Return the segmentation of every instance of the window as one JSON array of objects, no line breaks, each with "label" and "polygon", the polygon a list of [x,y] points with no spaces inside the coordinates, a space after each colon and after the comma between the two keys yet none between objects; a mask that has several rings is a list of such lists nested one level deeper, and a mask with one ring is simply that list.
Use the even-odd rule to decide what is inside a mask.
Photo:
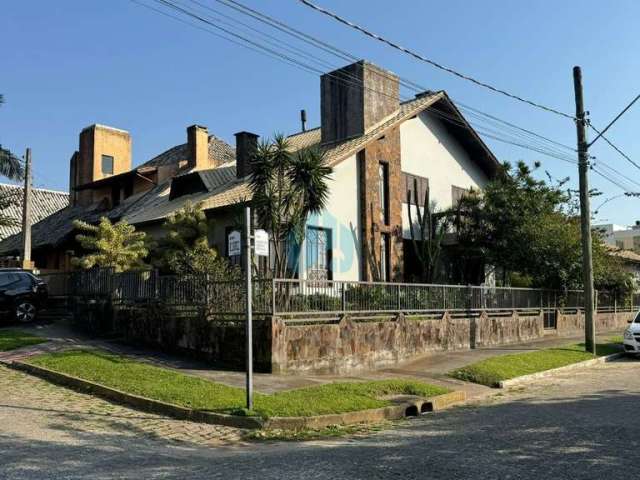
[{"label": "window", "polygon": [[102,174],[107,175],[112,175],[114,171],[114,160],[113,156],[106,155],[102,155],[101,160],[101,166]]},{"label": "window", "polygon": [[633,239],[633,249],[636,250],[640,250],[640,236],[634,236]]},{"label": "window", "polygon": [[379,165],[379,187],[380,209],[380,216],[381,222],[385,225],[389,225],[389,175],[388,164],[382,161]]},{"label": "window", "polygon": [[428,178],[410,174],[404,172],[402,173],[404,189],[402,201],[406,203],[409,197],[412,204],[415,203],[415,198],[414,189],[418,195],[418,205],[423,207],[426,195],[427,201],[429,200],[428,196],[429,186]]},{"label": "window", "polygon": [[317,227],[308,227],[306,239],[306,257],[307,277],[311,280],[331,280],[331,254],[332,250],[331,243],[331,230]]},{"label": "window", "polygon": [[452,207],[456,207],[461,199],[468,193],[468,189],[466,189],[461,187],[453,186],[453,184],[451,188],[452,190]]},{"label": "window", "polygon": [[388,233],[381,233],[380,258],[380,280],[384,282],[390,282],[390,237]]}]

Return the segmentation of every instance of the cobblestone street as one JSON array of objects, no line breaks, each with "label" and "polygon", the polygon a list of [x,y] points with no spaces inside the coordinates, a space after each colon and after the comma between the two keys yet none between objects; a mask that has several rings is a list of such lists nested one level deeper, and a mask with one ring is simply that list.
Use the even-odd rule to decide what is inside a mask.
[{"label": "cobblestone street", "polygon": [[535,386],[510,391],[468,406],[400,423],[389,430],[363,437],[301,443],[243,443],[240,431],[228,428],[193,424],[141,413],[48,384],[38,379],[0,367],[0,479],[144,479],[157,478],[186,479],[386,479],[390,478],[417,479],[503,479],[600,479],[623,472],[631,463],[640,441],[634,420],[640,400],[640,361],[628,360],[572,371],[561,376],[538,381]]}]

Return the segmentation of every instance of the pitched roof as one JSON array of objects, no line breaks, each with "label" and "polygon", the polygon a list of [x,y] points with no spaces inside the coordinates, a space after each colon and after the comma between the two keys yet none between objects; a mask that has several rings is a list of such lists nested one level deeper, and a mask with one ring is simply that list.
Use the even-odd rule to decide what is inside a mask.
[{"label": "pitched roof", "polygon": [[[87,208],[79,207],[67,208],[33,226],[32,241],[34,247],[59,244],[73,232],[72,220],[80,219],[90,223],[98,221],[101,216],[107,216],[113,220],[122,218],[133,224],[139,224],[160,221],[182,207],[188,201],[195,203],[202,202],[204,210],[209,210],[241,203],[251,199],[252,194],[247,178],[241,179],[236,178],[235,149],[211,134],[209,140],[209,156],[220,166],[210,169],[182,173],[189,175],[198,174],[207,190],[170,199],[171,180],[167,180],[148,191],[135,197],[131,197],[114,209],[107,211],[95,206]],[[321,128],[316,128],[290,135],[288,139],[293,150],[316,146],[325,150],[325,157],[329,165],[334,166],[357,152],[390,129],[427,109],[455,119],[455,122],[447,122],[447,128],[468,148],[474,151],[474,157],[488,173],[494,172],[500,164],[488,148],[467,122],[444,91],[438,92],[426,92],[409,101],[401,103],[397,111],[375,125],[362,135],[331,144],[321,144]],[[179,163],[188,157],[187,144],[183,144],[171,148],[136,168],[150,168]],[[0,252],[5,252],[20,246],[15,236],[0,243]]]},{"label": "pitched roof", "polygon": [[[332,144],[321,144],[321,128],[316,128],[294,134],[287,137],[292,150],[296,151],[303,148],[317,146],[325,150],[325,158],[329,165],[334,166],[362,149],[366,144],[382,135],[389,129],[412,117],[428,108],[433,108],[437,105],[438,110],[445,111],[447,115],[456,117],[457,123],[451,128],[455,128],[454,134],[465,136],[468,143],[474,142],[474,147],[483,157],[474,157],[483,159],[485,169],[490,173],[499,167],[499,163],[488,148],[476,134],[453,104],[445,92],[429,92],[401,104],[397,112],[372,127],[363,135]],[[228,206],[250,200],[252,193],[247,179],[236,179],[235,161],[219,167],[198,172],[207,188],[207,192],[200,192],[169,200],[170,182],[167,182],[157,195],[139,204],[138,208],[128,211],[124,218],[131,223],[144,223],[162,220],[181,207],[188,201],[195,203],[202,202],[204,210],[208,210]]]},{"label": "pitched roof", "polygon": [[[44,189],[32,188],[32,204],[31,213],[32,223],[35,223],[64,208],[69,205],[69,193]],[[0,240],[4,239],[21,231],[23,200],[23,186],[4,184],[0,184],[0,196],[10,196],[16,199],[9,207],[1,212],[2,217],[7,217],[13,220],[13,224],[6,226],[0,226]]]},{"label": "pitched roof", "polygon": [[[188,143],[175,146],[169,149],[137,167],[137,169],[148,167],[155,167],[164,166],[172,164],[177,164],[182,160],[188,159]],[[227,163],[235,160],[235,148],[225,142],[214,135],[209,135],[209,157],[212,163],[219,164]]]},{"label": "pitched roof", "polygon": [[640,264],[640,254],[639,254],[632,250],[625,250],[615,246],[607,244],[605,246],[610,256],[614,256],[620,258],[627,263],[631,263]]}]

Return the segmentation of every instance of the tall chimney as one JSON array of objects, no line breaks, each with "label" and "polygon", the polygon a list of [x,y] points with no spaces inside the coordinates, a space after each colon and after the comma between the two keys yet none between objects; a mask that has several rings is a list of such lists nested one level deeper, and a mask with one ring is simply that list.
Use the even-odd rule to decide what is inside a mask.
[{"label": "tall chimney", "polygon": [[359,61],[321,76],[321,142],[326,143],[331,143],[362,135],[385,118],[396,112],[399,108],[399,78],[394,74],[366,61]]},{"label": "tall chimney", "polygon": [[257,148],[259,136],[250,132],[243,131],[235,134],[236,140],[236,170],[238,178],[243,178],[251,173],[251,162]]},{"label": "tall chimney", "polygon": [[187,128],[188,161],[188,166],[190,169],[201,170],[214,167],[209,163],[209,139],[207,127],[196,125],[192,125]]}]

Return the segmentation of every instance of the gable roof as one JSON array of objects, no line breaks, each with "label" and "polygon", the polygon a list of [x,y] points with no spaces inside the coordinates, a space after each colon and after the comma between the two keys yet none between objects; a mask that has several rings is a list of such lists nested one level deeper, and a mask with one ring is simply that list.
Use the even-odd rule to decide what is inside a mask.
[{"label": "gable roof", "polygon": [[[186,172],[182,174],[198,175],[205,190],[170,199],[171,178],[146,192],[129,198],[112,210],[106,211],[98,206],[84,207],[69,207],[34,225],[32,229],[32,243],[34,248],[60,244],[73,233],[73,220],[78,219],[95,224],[103,215],[115,220],[122,218],[133,224],[140,224],[161,221],[180,208],[187,202],[201,203],[206,211],[242,203],[251,199],[252,195],[247,178],[237,179],[236,174],[235,149],[215,136],[209,135],[209,157],[219,166],[211,169]],[[440,117],[452,120],[443,122],[448,131],[469,150],[473,153],[473,157],[488,175],[492,175],[500,165],[497,159],[469,124],[444,91],[423,93],[410,100],[400,104],[398,110],[372,127],[363,135],[330,144],[321,144],[321,128],[315,128],[291,135],[287,138],[293,151],[315,146],[324,150],[327,163],[334,166],[358,152],[370,142],[383,135],[390,129],[426,110],[430,110]],[[150,169],[168,165],[177,165],[188,156],[188,144],[181,144],[169,149],[139,166],[135,171]],[[19,249],[19,234],[0,243],[0,253]]]},{"label": "gable roof", "polygon": [[[32,188],[32,198],[31,215],[32,223],[36,223],[54,213],[68,206],[69,202],[69,195],[65,192],[36,188]],[[13,224],[5,226],[0,225],[0,240],[7,238],[20,232],[21,228],[23,203],[23,187],[18,185],[0,184],[0,196],[4,197],[9,196],[15,199],[9,207],[2,211],[2,216],[7,217],[13,220]]]}]

